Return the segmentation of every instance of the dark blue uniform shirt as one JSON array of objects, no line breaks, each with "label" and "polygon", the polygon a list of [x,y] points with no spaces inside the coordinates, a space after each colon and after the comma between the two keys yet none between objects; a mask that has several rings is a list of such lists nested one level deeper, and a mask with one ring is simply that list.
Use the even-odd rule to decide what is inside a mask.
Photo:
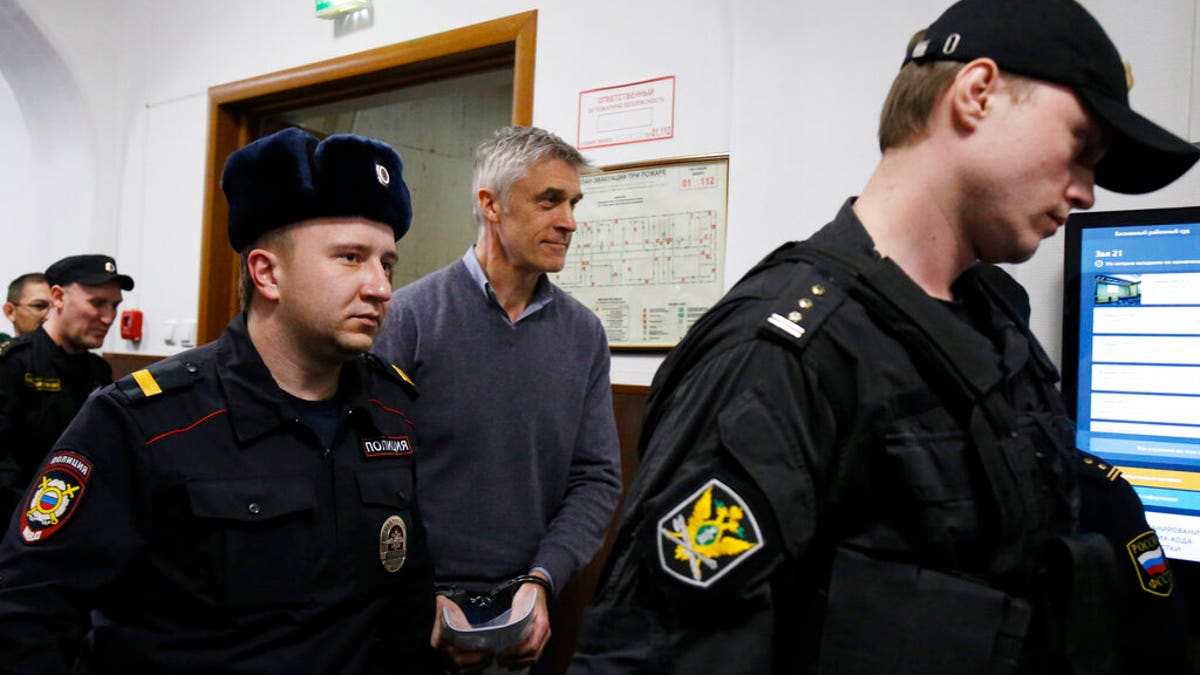
[{"label": "dark blue uniform shirt", "polygon": [[[216,342],[181,354],[117,382],[90,399],[43,463],[0,545],[0,672],[66,672],[76,652],[88,672],[215,673],[304,673],[427,672],[434,599],[431,570],[414,503],[414,426],[404,413],[416,392],[391,366],[368,354],[343,366],[338,395],[339,426],[329,446],[300,421],[248,338],[244,317],[238,317]],[[92,623],[84,642],[80,639],[89,609]]]}]

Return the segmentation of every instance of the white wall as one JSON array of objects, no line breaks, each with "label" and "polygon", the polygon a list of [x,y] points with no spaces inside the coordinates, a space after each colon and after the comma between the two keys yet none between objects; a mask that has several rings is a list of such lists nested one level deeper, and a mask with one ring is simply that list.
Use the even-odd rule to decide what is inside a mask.
[{"label": "white wall", "polygon": [[89,249],[94,237],[113,232],[110,219],[106,226],[95,227],[94,215],[101,210],[96,187],[99,170],[96,160],[97,135],[93,122],[99,118],[96,109],[88,109],[73,66],[61,56],[56,41],[42,31],[16,0],[0,0],[0,80],[0,123],[4,123],[5,139],[1,141],[5,166],[0,171],[0,179],[4,179],[5,234],[0,273],[4,283],[21,273],[42,270],[59,257]]},{"label": "white wall", "polygon": [[[45,245],[36,228],[31,226],[34,221],[34,202],[30,167],[33,162],[30,136],[24,119],[11,88],[0,72],[0,127],[4,132],[0,137],[0,202],[4,207],[2,222],[4,244],[0,248],[0,294],[4,293],[8,283],[18,275],[30,271],[43,271],[48,263],[35,256],[35,252],[44,250]],[[4,322],[0,326],[0,331],[11,334],[11,326]]]},{"label": "white wall", "polygon": [[[735,16],[730,209],[731,233],[727,267],[727,283],[784,239],[806,237],[830,219],[844,199],[864,185],[877,160],[876,130],[879,110],[912,33],[933,21],[948,4],[947,0],[844,0],[840,3],[797,3],[784,0],[762,0],[740,6]],[[1200,86],[1196,57],[1196,0],[1084,0],[1084,5],[1098,18],[1134,70],[1136,84],[1130,95],[1135,108],[1180,135],[1200,141],[1200,101],[1192,91]],[[1009,269],[1029,290],[1033,311],[1031,325],[1051,356],[1057,359],[1061,350],[1062,236],[1046,241],[1032,261]],[[1200,170],[1194,170],[1172,186],[1151,195],[1130,197],[1099,190],[1095,211],[1200,204]]]},{"label": "white wall", "polygon": [[[0,0],[23,8],[51,44],[82,92],[94,159],[79,182],[94,184],[94,197],[84,199],[94,218],[86,240],[93,248],[115,248],[122,268],[138,278],[128,304],[146,311],[149,334],[141,352],[167,354],[154,333],[163,318],[195,317],[208,87],[532,9],[539,10],[534,123],[574,139],[579,91],[671,75],[676,76],[676,133],[671,140],[598,149],[587,153],[599,165],[725,151],[731,155],[726,285],[782,240],[804,237],[831,218],[841,201],[864,184],[877,158],[874,136],[878,109],[910,34],[943,10],[947,0],[845,0],[837,4],[779,0],[560,0],[538,4],[533,0],[469,0],[420,6],[420,12],[397,0],[376,0],[372,27],[346,33],[312,16],[313,3],[302,0],[211,1],[140,0],[110,14],[111,4],[80,0]],[[1084,0],[1135,68],[1134,106],[1173,130],[1194,139],[1200,136],[1200,73],[1196,67],[1197,0]],[[1061,241],[1051,240],[1032,261],[1016,269],[1034,299],[1034,328],[1053,355],[1058,353]],[[1139,208],[1200,203],[1200,170],[1173,186],[1146,198],[1099,194],[1096,209]],[[647,384],[660,358],[619,355],[614,359],[614,382]],[[110,336],[109,351],[132,351],[136,348]],[[0,122],[5,121],[4,92],[0,87]]]},{"label": "white wall", "polygon": [[[673,139],[587,150],[584,155],[600,166],[661,158],[728,153],[730,145],[730,117],[733,82],[733,8],[747,3],[734,0],[610,0],[602,4],[575,0],[551,3],[539,8],[538,43],[535,90],[534,124],[551,129],[574,143],[578,124],[578,96],[581,91],[675,75],[675,130]],[[649,384],[662,357],[619,354],[613,357],[612,379],[614,383]],[[731,220],[727,236],[731,242],[741,235]],[[731,156],[731,173],[739,160]]]}]

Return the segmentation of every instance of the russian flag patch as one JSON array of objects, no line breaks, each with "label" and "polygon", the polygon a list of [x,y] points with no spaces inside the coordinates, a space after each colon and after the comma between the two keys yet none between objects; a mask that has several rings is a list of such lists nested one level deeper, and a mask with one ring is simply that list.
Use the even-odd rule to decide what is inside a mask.
[{"label": "russian flag patch", "polygon": [[1173,587],[1173,576],[1155,531],[1151,530],[1139,535],[1125,545],[1134,566],[1142,588],[1147,592],[1164,597],[1171,595]]}]

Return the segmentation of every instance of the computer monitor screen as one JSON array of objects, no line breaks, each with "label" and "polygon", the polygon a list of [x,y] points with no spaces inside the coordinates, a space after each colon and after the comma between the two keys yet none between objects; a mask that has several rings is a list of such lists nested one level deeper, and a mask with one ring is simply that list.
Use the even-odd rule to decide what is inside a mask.
[{"label": "computer monitor screen", "polygon": [[1066,226],[1063,363],[1063,393],[1076,415],[1076,445],[1118,466],[1144,502],[1148,519],[1171,558],[1200,562],[1200,207],[1072,214]]}]

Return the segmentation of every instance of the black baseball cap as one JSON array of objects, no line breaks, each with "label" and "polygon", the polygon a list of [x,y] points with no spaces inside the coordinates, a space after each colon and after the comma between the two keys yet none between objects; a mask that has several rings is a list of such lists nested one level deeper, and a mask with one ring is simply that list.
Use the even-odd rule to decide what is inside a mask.
[{"label": "black baseball cap", "polygon": [[130,276],[119,274],[115,261],[112,257],[100,254],[87,254],[66,257],[50,265],[44,273],[50,285],[65,286],[72,283],[78,283],[89,286],[98,286],[115,280],[123,290],[128,291],[134,289],[134,281]]},{"label": "black baseball cap", "polygon": [[906,55],[905,62],[922,63],[943,60],[965,62],[984,57],[992,58],[1003,71],[1069,87],[1094,114],[1111,128],[1112,136],[1109,149],[1096,168],[1095,183],[1110,190],[1125,193],[1146,193],[1167,185],[1187,171],[1200,157],[1200,149],[1130,109],[1128,97],[1129,82],[1126,67],[1112,41],[1094,18],[1074,0],[961,0],[945,11]]},{"label": "black baseball cap", "polygon": [[289,128],[250,143],[231,154],[224,168],[221,185],[229,207],[228,237],[234,250],[239,252],[270,230],[314,218],[339,217],[360,217],[390,225],[396,241],[409,230],[412,214],[410,194],[402,176],[402,159],[391,146],[379,140],[351,134],[336,134],[319,141],[314,135],[297,128]]}]

